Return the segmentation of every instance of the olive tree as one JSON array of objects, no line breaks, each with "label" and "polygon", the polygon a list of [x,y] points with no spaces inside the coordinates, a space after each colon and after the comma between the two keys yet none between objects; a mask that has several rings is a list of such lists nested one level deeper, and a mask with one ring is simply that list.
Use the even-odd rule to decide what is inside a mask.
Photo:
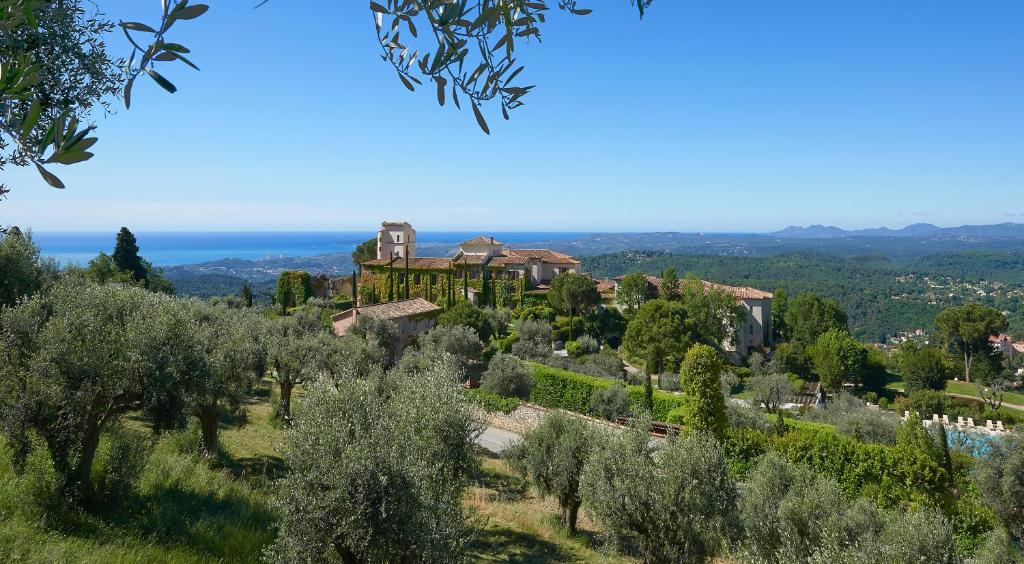
[{"label": "olive tree", "polygon": [[487,369],[483,374],[481,380],[481,387],[484,391],[506,397],[517,397],[523,399],[528,399],[532,388],[532,379],[529,367],[516,357],[499,353],[492,358]]},{"label": "olive tree", "polygon": [[14,306],[21,299],[34,293],[55,280],[57,276],[57,264],[51,259],[40,258],[40,250],[33,240],[31,231],[23,231],[16,227],[11,227],[4,232],[0,230],[0,306]]},{"label": "olive tree", "polygon": [[513,444],[505,454],[512,470],[532,480],[542,496],[552,496],[557,500],[561,509],[561,522],[570,535],[575,535],[578,512],[582,502],[580,482],[584,467],[593,451],[597,440],[596,431],[587,423],[579,419],[558,413],[551,413],[545,417],[541,424],[527,432],[519,442]]},{"label": "olive tree", "polygon": [[281,518],[277,543],[267,552],[270,559],[282,562],[318,562],[328,558],[352,563],[456,561],[469,538],[462,496],[477,463],[473,450],[475,436],[481,431],[455,377],[439,367],[380,383],[381,375],[345,381],[334,387],[314,386],[296,413],[295,423],[285,434],[285,457],[291,471],[281,484],[279,502]]},{"label": "olive tree", "polygon": [[516,329],[517,341],[512,345],[511,352],[516,356],[529,360],[538,360],[551,356],[551,345],[552,331],[551,326],[547,321],[528,319],[521,319],[518,323]]},{"label": "olive tree", "polygon": [[473,327],[459,325],[438,326],[418,337],[418,346],[423,351],[441,351],[449,353],[459,360],[464,371],[470,364],[479,361],[483,348],[483,344]]},{"label": "olive tree", "polygon": [[641,421],[630,430],[610,436],[605,444],[595,450],[583,476],[583,500],[591,515],[602,524],[606,533],[612,541],[634,536],[646,562],[706,562],[722,552],[735,518],[737,489],[729,477],[724,453],[713,437],[699,431],[672,438],[657,452],[653,451],[648,433],[649,421]]},{"label": "olive tree", "polygon": [[199,381],[194,407],[195,413],[200,422],[203,451],[208,458],[216,455],[219,411],[224,404],[236,409],[244,395],[249,392],[266,367],[267,348],[264,324],[261,318],[249,313],[201,303],[192,303],[192,307],[205,351],[202,376]]},{"label": "olive tree", "polygon": [[157,430],[180,424],[192,403],[199,375],[203,373],[204,352],[195,323],[175,299],[134,288],[112,285],[99,286],[77,280],[64,280],[42,295],[0,314],[0,328],[5,352],[0,357],[0,394],[5,404],[0,412],[4,429],[13,445],[25,444],[25,433],[34,430],[44,439],[67,490],[74,492],[79,500],[88,500],[92,493],[91,469],[102,432],[126,413],[136,411],[148,414]]},{"label": "olive tree", "polygon": [[318,338],[318,332],[310,332],[308,327],[304,327],[295,317],[282,317],[274,320],[268,327],[269,348],[268,353],[268,364],[272,368],[279,390],[279,401],[275,414],[287,423],[291,418],[291,398],[295,386],[314,379],[322,373],[325,338],[331,338],[325,334]]},{"label": "olive tree", "polygon": [[997,440],[989,442],[989,451],[975,461],[972,472],[972,476],[980,491],[984,501],[1003,521],[1010,532],[1018,539],[1024,538],[1024,435],[1018,430]]},{"label": "olive tree", "polygon": [[749,381],[749,386],[754,394],[753,400],[756,405],[763,406],[769,413],[773,413],[784,404],[787,399],[793,396],[796,391],[794,385],[786,375],[777,373],[768,373],[753,376]]}]

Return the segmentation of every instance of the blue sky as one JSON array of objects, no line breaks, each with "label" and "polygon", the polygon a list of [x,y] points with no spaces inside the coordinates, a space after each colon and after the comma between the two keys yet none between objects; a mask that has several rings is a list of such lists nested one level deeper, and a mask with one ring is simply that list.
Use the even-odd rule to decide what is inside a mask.
[{"label": "blue sky", "polygon": [[[829,223],[851,228],[928,222],[944,225],[1024,221],[1024,37],[1020,33],[1024,4],[1016,0],[964,1],[656,0],[642,22],[627,0],[589,0],[589,17],[552,13],[542,42],[521,52],[525,80],[538,86],[508,123],[490,108],[491,137],[481,134],[470,112],[438,107],[432,87],[410,94],[379,56],[370,14],[363,0],[275,0],[254,11],[255,0],[212,1],[208,15],[181,26],[175,38],[191,47],[202,73],[180,66],[161,69],[180,89],[172,97],[147,80],[135,87],[132,110],[98,118],[100,139],[92,162],[56,170],[70,188],[49,190],[31,170],[4,170],[3,178],[15,190],[0,206],[0,222],[32,226],[37,230],[112,230],[124,224],[138,230],[370,230],[383,219],[406,219],[427,230],[589,230],[768,231],[794,224]],[[99,4],[115,18],[153,21],[158,1],[102,0]]]}]

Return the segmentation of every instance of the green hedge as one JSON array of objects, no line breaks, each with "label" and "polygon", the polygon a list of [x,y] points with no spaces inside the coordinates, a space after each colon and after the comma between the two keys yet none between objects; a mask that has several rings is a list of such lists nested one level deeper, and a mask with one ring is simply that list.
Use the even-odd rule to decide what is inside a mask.
[{"label": "green hedge", "polygon": [[769,451],[778,452],[791,462],[808,465],[816,471],[834,478],[848,496],[867,496],[886,508],[914,501],[940,505],[949,493],[947,473],[937,462],[926,454],[915,449],[863,443],[841,434],[826,425],[786,420],[787,432],[782,436],[750,429],[730,429],[725,446],[731,469],[745,471],[757,457]]},{"label": "green hedge", "polygon": [[465,390],[467,397],[473,402],[481,406],[485,411],[492,412],[500,412],[508,414],[516,410],[520,405],[520,399],[513,397],[506,398],[477,388]]},{"label": "green hedge", "polygon": [[[591,397],[595,391],[608,388],[617,383],[612,380],[589,376],[535,363],[530,363],[533,370],[533,388],[531,394],[531,401],[544,407],[563,409],[589,415]],[[654,390],[653,405],[653,418],[658,421],[665,421],[670,411],[682,405],[682,397],[658,390]],[[643,403],[644,393],[644,386],[628,386],[627,391],[631,404],[635,406]]]}]

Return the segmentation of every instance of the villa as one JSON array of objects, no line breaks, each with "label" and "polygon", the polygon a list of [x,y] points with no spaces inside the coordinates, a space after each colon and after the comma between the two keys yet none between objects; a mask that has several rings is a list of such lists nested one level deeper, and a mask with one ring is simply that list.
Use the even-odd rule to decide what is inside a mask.
[{"label": "villa", "polygon": [[[774,294],[754,288],[730,286],[702,280],[705,292],[715,289],[723,290],[734,295],[747,312],[746,318],[735,331],[733,336],[723,344],[723,349],[732,352],[739,359],[744,358],[754,352],[764,351],[772,346],[771,304]],[[657,298],[661,291],[661,279],[651,275],[645,275],[648,283],[648,295],[652,298]],[[616,292],[624,276],[614,278]]]},{"label": "villa", "polygon": [[513,307],[519,304],[525,292],[546,292],[555,277],[566,272],[581,273],[581,263],[572,256],[548,249],[514,249],[489,236],[480,236],[461,242],[454,257],[418,257],[416,251],[416,230],[407,222],[383,222],[377,236],[377,258],[361,263],[360,302],[369,304],[420,297],[432,303],[443,304],[463,299],[477,305]]},{"label": "villa", "polygon": [[355,307],[331,316],[333,334],[337,336],[345,335],[360,316],[368,316],[392,321],[398,326],[398,340],[394,345],[396,357],[400,357],[405,348],[419,335],[428,331],[434,327],[437,318],[442,311],[442,307],[418,297],[407,300],[402,300],[388,303]]}]

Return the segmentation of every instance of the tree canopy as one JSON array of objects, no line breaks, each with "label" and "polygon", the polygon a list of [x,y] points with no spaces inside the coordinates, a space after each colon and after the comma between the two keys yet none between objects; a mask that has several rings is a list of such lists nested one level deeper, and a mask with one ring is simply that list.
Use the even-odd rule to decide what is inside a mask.
[{"label": "tree canopy", "polygon": [[798,295],[787,303],[785,315],[785,326],[789,334],[790,341],[800,347],[807,347],[815,343],[820,336],[832,329],[847,330],[848,319],[846,314],[835,300],[825,299],[815,295],[806,293]]},{"label": "tree canopy", "polygon": [[639,272],[635,272],[625,276],[619,283],[616,292],[616,301],[630,310],[637,310],[649,297],[648,281],[645,275]]},{"label": "tree canopy", "polygon": [[946,309],[936,317],[936,325],[940,334],[946,341],[948,345],[963,356],[965,381],[971,382],[971,370],[975,354],[990,351],[989,337],[997,335],[1006,329],[1008,322],[1003,313],[991,307],[975,303]]},{"label": "tree canopy", "polygon": [[844,330],[833,328],[819,336],[815,343],[808,349],[808,353],[820,378],[822,388],[831,393],[839,392],[844,382],[862,383],[867,370],[867,353],[864,347]]},{"label": "tree canopy", "polygon": [[653,353],[664,358],[671,355],[681,358],[690,345],[689,336],[686,330],[686,313],[682,305],[677,302],[658,299],[645,302],[630,321],[622,341],[622,345],[626,353],[636,359],[646,359]]}]

